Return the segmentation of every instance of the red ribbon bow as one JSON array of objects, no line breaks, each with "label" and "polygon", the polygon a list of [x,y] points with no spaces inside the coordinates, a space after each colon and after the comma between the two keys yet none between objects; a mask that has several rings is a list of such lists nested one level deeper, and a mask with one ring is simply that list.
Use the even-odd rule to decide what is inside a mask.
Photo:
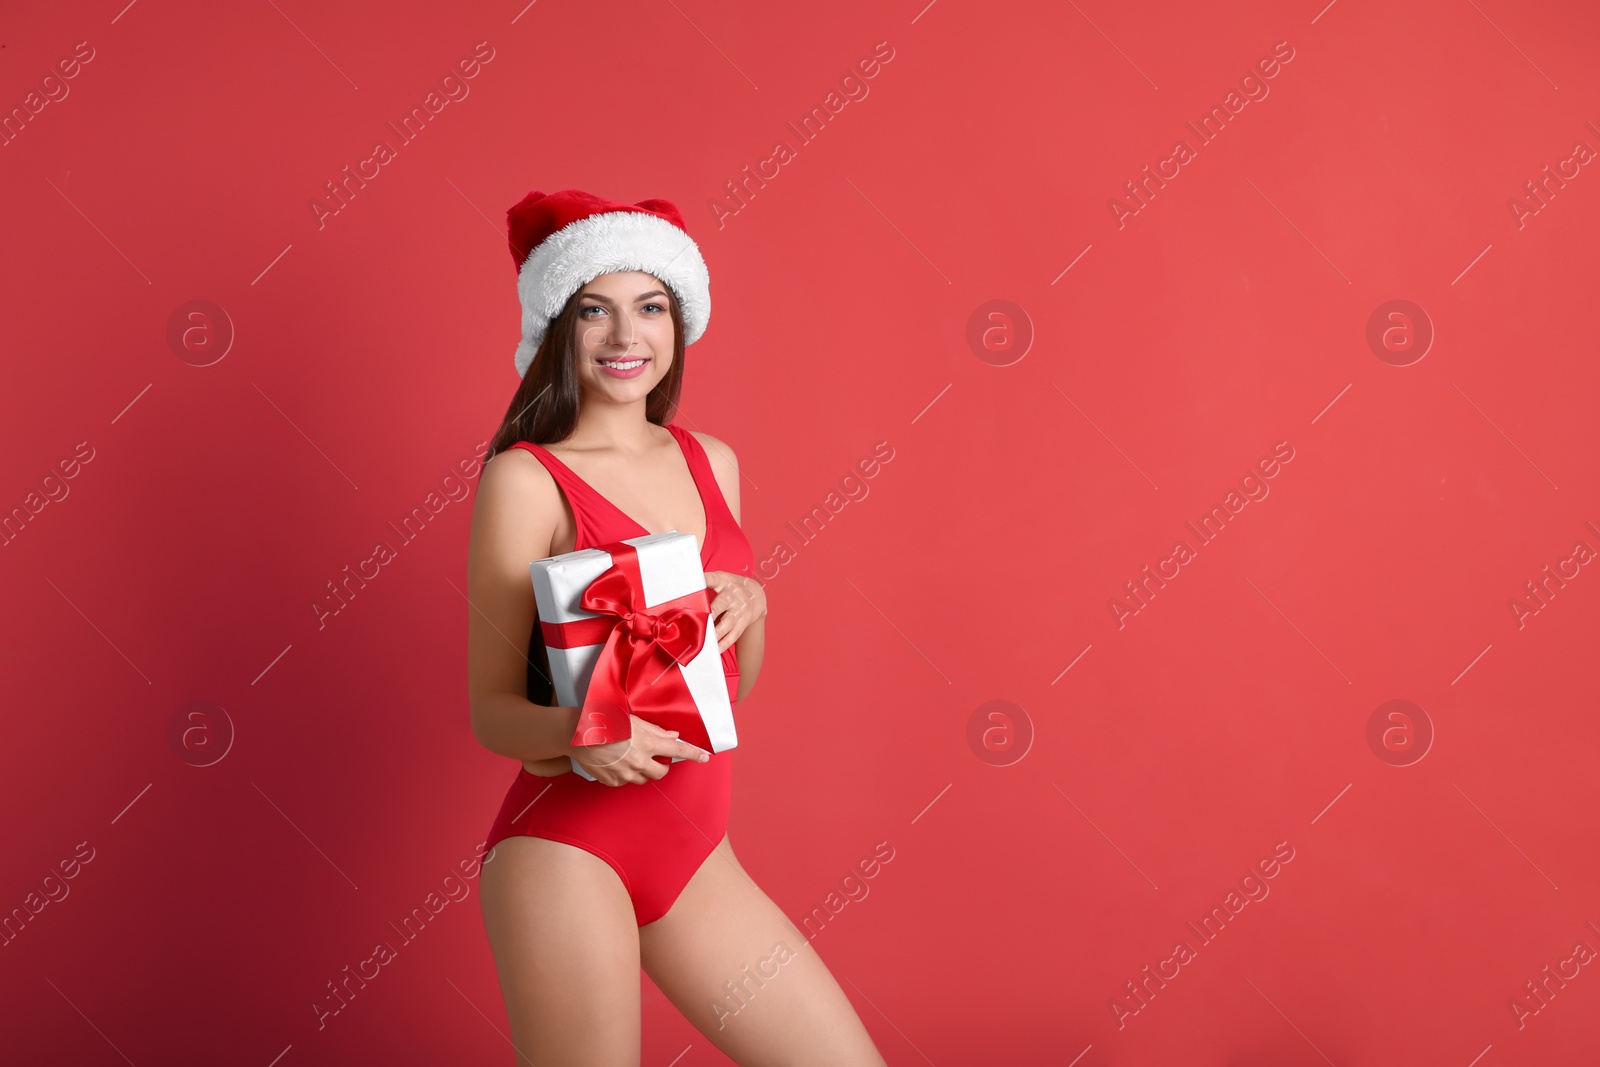
[{"label": "red ribbon bow", "polygon": [[580,647],[604,641],[584,698],[581,714],[570,745],[590,746],[631,738],[630,713],[665,729],[678,731],[681,739],[710,751],[711,741],[681,671],[672,669],[690,661],[702,648],[710,630],[710,592],[705,588],[647,607],[636,547],[620,541],[598,546],[612,555],[612,566],[592,581],[580,598],[580,606],[597,617],[562,623],[541,622],[541,630],[548,648]]}]

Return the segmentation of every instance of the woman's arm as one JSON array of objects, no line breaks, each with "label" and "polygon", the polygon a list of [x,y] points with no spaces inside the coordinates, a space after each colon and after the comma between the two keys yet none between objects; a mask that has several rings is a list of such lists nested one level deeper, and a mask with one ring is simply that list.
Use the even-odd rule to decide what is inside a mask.
[{"label": "woman's arm", "polygon": [[538,616],[528,563],[549,556],[557,525],[566,518],[559,488],[539,460],[522,449],[510,449],[495,456],[484,466],[474,506],[467,570],[468,622],[468,691],[471,727],[477,740],[489,750],[516,760],[536,761],[571,755],[570,741],[582,710],[575,707],[544,707],[527,700],[528,646]]}]

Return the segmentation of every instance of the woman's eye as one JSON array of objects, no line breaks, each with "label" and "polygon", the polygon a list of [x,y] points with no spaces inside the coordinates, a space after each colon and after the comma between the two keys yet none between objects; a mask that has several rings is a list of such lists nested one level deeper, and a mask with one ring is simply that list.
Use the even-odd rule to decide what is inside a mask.
[{"label": "woman's eye", "polygon": [[580,317],[587,317],[589,311],[595,311],[604,310],[603,308],[597,305],[589,305],[580,310]]},{"label": "woman's eye", "polygon": [[644,306],[647,308],[655,308],[659,310],[665,311],[666,310],[664,306],[660,304],[653,302]]}]

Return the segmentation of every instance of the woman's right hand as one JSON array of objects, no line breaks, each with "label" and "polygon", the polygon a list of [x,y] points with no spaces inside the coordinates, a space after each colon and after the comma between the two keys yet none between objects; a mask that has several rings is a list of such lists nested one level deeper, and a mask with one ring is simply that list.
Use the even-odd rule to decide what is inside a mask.
[{"label": "woman's right hand", "polygon": [[641,784],[649,780],[658,780],[667,774],[672,756],[703,762],[709,759],[710,753],[679,738],[678,732],[663,729],[630,713],[631,737],[607,744],[588,746],[570,746],[571,757],[596,780],[606,785]]}]

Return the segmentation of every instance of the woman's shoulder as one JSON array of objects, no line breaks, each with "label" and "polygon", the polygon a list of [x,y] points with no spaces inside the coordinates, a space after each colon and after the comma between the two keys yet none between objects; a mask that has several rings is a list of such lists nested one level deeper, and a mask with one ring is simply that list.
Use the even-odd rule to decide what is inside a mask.
[{"label": "woman's shoulder", "polygon": [[555,501],[559,488],[552,473],[534,453],[525,448],[510,446],[491,456],[484,466],[480,476],[478,494],[480,501],[486,499],[491,504],[509,508],[542,507]]},{"label": "woman's shoulder", "polygon": [[527,561],[552,556],[557,533],[566,523],[565,507],[558,483],[536,456],[522,448],[507,448],[490,457],[483,466],[473,504],[471,531],[471,554],[478,563],[506,576],[520,574],[522,586],[527,584]]},{"label": "woman's shoulder", "polygon": [[737,473],[737,457],[733,450],[725,441],[706,432],[692,429],[690,432],[702,446],[715,470],[719,475],[723,472],[718,469],[719,465],[729,473]]},{"label": "woman's shoulder", "polygon": [[485,462],[483,470],[483,479],[487,481],[492,478],[503,481],[529,477],[544,469],[546,465],[526,446],[530,442],[516,442],[491,455]]}]

